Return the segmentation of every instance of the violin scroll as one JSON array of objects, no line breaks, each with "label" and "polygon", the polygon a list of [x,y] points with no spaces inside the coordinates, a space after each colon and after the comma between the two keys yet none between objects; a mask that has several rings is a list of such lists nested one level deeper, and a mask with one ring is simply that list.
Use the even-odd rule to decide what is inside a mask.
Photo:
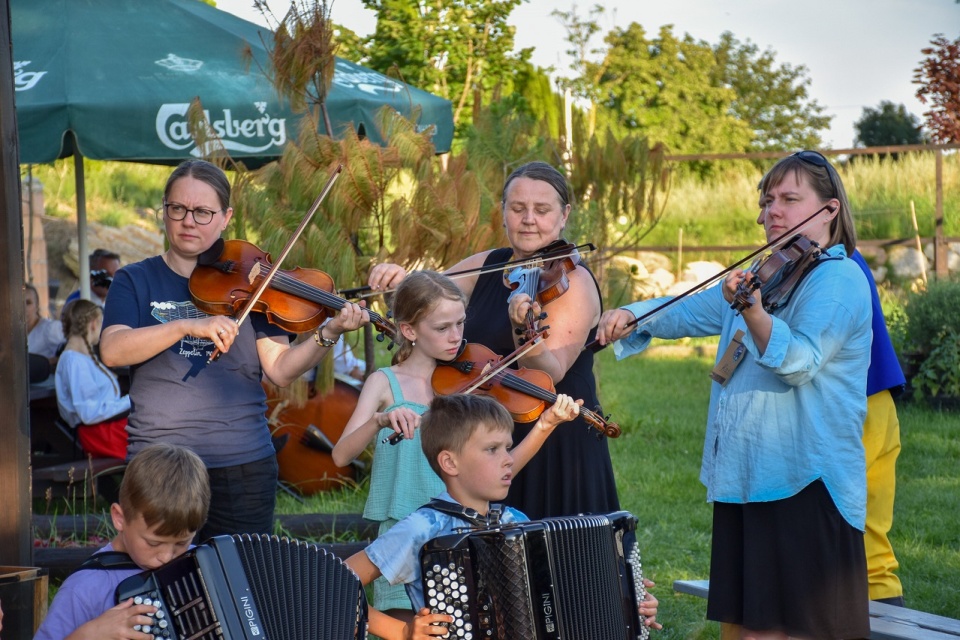
[{"label": "violin scroll", "polygon": [[610,415],[602,416],[600,407],[598,406],[592,412],[581,407],[580,414],[588,424],[597,430],[597,438],[599,439],[605,436],[609,438],[618,438],[622,432],[621,428],[617,423],[610,421]]}]

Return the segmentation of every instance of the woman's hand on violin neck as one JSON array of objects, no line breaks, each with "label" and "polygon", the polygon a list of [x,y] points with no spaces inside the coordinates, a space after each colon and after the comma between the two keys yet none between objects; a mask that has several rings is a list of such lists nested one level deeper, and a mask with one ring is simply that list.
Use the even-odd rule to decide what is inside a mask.
[{"label": "woman's hand on violin neck", "polygon": [[397,264],[385,262],[378,264],[371,268],[368,278],[368,285],[375,291],[384,291],[393,289],[406,277],[407,273],[406,269]]},{"label": "woman's hand on violin neck", "polygon": [[634,326],[627,326],[635,320],[635,316],[629,310],[623,309],[613,309],[603,313],[600,319],[596,335],[596,339],[603,345],[620,339],[628,335],[634,330]]},{"label": "woman's hand on violin neck", "polygon": [[534,317],[538,317],[542,311],[541,305],[537,302],[531,299],[530,296],[524,293],[516,293],[511,297],[508,308],[508,314],[512,323],[516,327],[525,327],[528,310],[532,313]]},{"label": "woman's hand on violin neck", "polygon": [[[747,279],[752,277],[751,272],[745,270],[735,269],[726,275],[722,289],[724,299],[729,303],[733,302],[739,287],[747,284]],[[759,303],[759,289],[753,295],[754,299]]]},{"label": "woman's hand on violin neck", "polygon": [[559,424],[573,420],[579,415],[583,400],[575,400],[570,396],[563,394],[558,394],[556,402],[544,411],[539,418],[537,425],[540,430],[551,431],[556,428]]},{"label": "woman's hand on violin neck", "polygon": [[349,331],[353,331],[370,322],[370,314],[365,308],[365,302],[359,304],[347,302],[344,306],[325,326],[324,334],[331,339],[336,340],[341,335]]}]

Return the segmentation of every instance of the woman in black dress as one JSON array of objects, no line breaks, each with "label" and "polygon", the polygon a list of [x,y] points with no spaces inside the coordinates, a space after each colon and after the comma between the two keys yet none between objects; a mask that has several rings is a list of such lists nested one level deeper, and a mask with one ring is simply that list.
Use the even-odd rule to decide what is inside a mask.
[{"label": "woman in black dress", "polygon": [[[519,509],[533,519],[581,513],[602,513],[617,510],[619,505],[607,441],[596,437],[597,431],[579,418],[551,438],[515,479],[505,503]],[[546,371],[555,382],[556,391],[584,401],[584,406],[593,410],[598,404],[592,352],[582,350],[583,345],[593,340],[602,310],[600,291],[592,274],[583,263],[567,273],[570,288],[546,307],[549,336],[519,359],[519,366]],[[510,246],[478,253],[453,266],[449,272],[458,272],[532,256],[561,237],[571,210],[565,177],[553,167],[543,162],[531,162],[516,169],[505,182],[501,204],[505,227]],[[469,299],[464,337],[470,342],[482,344],[502,356],[513,352],[519,344],[514,326],[521,326],[529,308],[538,314],[541,306],[522,293],[507,302],[512,290],[505,286],[501,269],[489,273],[458,276],[455,281]],[[407,274],[402,267],[385,262],[371,269],[369,284],[375,289],[392,289]],[[517,423],[513,441],[522,441],[531,425]]]}]

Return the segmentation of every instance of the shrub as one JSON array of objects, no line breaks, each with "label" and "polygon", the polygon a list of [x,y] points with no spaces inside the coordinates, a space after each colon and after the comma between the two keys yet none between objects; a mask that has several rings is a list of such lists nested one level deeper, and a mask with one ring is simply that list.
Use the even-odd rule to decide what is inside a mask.
[{"label": "shrub", "polygon": [[910,294],[906,306],[907,322],[905,347],[911,350],[929,352],[933,346],[934,341],[942,331],[949,330],[960,333],[960,316],[957,312],[960,307],[960,280],[942,280],[930,283],[926,290]]},{"label": "shrub", "polygon": [[912,380],[912,384],[915,391],[921,397],[928,394],[934,398],[960,398],[960,333],[952,330],[943,330],[935,336],[931,343],[931,348],[927,356],[923,361],[917,374]]},{"label": "shrub", "polygon": [[902,331],[896,338],[902,342],[905,355],[914,359],[919,366],[910,381],[915,391],[920,395],[960,397],[960,315],[956,314],[960,306],[960,281],[949,280],[931,283],[926,291],[911,294],[905,308],[906,322],[902,325]]}]

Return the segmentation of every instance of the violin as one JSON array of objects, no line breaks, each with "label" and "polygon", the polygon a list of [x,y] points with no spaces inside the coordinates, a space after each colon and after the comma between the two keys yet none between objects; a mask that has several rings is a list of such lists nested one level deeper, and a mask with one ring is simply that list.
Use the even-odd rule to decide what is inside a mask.
[{"label": "violin", "polygon": [[[552,378],[545,372],[528,368],[506,369],[505,364],[511,357],[500,358],[492,351],[483,345],[464,342],[459,355],[453,361],[439,361],[431,380],[434,391],[440,395],[475,392],[494,397],[507,409],[516,422],[527,423],[535,421],[548,406],[556,402],[557,398]],[[621,431],[620,426],[581,406],[580,415],[599,432],[598,436],[619,437]]]},{"label": "violin", "polygon": [[[794,235],[813,220],[816,216],[825,211],[834,212],[835,208],[831,205],[827,204],[817,210],[800,222],[758,249],[717,273],[712,277],[667,300],[662,304],[636,318],[625,325],[624,329],[634,326],[639,326],[652,320],[672,305],[690,295],[702,290],[716,282],[745,262],[762,254],[769,249],[783,244],[787,239],[795,239]],[[604,347],[597,338],[583,346],[583,351],[600,352]],[[760,295],[764,294],[763,288]]]},{"label": "violin", "polygon": [[760,288],[763,308],[769,312],[785,304],[791,292],[818,263],[822,252],[818,243],[798,234],[792,238],[778,250],[758,259],[747,272],[746,277],[738,284],[731,307],[739,313],[753,306],[755,299],[751,293]]},{"label": "violin", "polygon": [[[196,307],[207,314],[236,316],[243,310],[247,310],[248,304],[263,278],[272,268],[270,256],[251,243],[241,240],[218,240],[212,247],[199,256],[197,265],[189,278],[189,289]],[[279,269],[249,310],[265,314],[268,321],[291,333],[302,333],[315,330],[329,317],[344,307],[348,301],[332,293],[334,286],[332,278],[323,271],[297,267],[291,270]],[[383,341],[385,336],[391,338],[391,347],[396,335],[396,328],[392,323],[373,311],[368,310],[372,322],[379,331],[378,340]]]},{"label": "violin", "polygon": [[[537,252],[531,260],[504,273],[504,285],[513,290],[508,298],[508,302],[521,293],[526,294],[543,307],[564,294],[570,287],[567,273],[575,269],[580,257],[576,246],[561,238],[551,243]],[[529,340],[537,330],[545,331],[550,327],[538,327],[537,322],[546,319],[547,315],[544,311],[535,317],[532,310],[528,310],[524,328],[516,328],[517,335],[524,335],[521,344]],[[546,257],[561,254],[557,257]]]}]

